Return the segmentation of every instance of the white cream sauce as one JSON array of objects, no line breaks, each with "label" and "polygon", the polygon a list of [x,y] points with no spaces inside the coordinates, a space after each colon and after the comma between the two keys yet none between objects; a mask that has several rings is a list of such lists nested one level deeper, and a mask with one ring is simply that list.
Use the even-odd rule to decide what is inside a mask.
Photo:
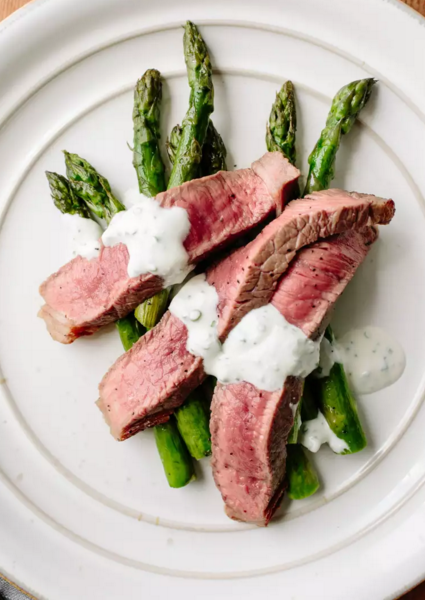
[{"label": "white cream sauce", "polygon": [[125,194],[124,203],[128,210],[117,213],[102,236],[102,241],[105,246],[114,246],[120,243],[126,244],[129,254],[128,273],[129,277],[135,277],[149,272],[164,279],[164,287],[181,283],[194,266],[188,264],[188,256],[183,244],[190,230],[190,224],[187,211],[180,207],[162,208],[155,199],[144,196],[136,190],[130,190]]},{"label": "white cream sauce", "polygon": [[335,433],[331,429],[322,413],[318,411],[317,418],[304,422],[301,428],[299,440],[302,445],[303,445],[312,452],[316,453],[320,448],[322,444],[327,443],[334,452],[340,454],[347,450],[348,446],[345,441],[337,437]]},{"label": "white cream sauce", "polygon": [[182,288],[171,302],[170,311],[184,323],[188,330],[187,349],[193,354],[203,358],[205,372],[216,377],[222,383],[248,382],[263,390],[274,391],[282,388],[285,380],[289,375],[305,377],[317,367],[319,361],[320,343],[308,339],[301,330],[287,322],[275,307],[270,304],[250,311],[230,333],[223,345],[219,341],[217,331],[218,318],[217,313],[218,296],[215,288],[207,283],[204,274],[193,278]]},{"label": "white cream sauce", "polygon": [[331,344],[328,340],[322,340],[321,355],[319,367],[321,376],[327,376],[334,362],[343,363],[350,386],[355,393],[362,394],[370,394],[390,386],[400,378],[404,371],[406,364],[405,354],[400,344],[391,336],[379,327],[368,326],[350,331]]},{"label": "white cream sauce", "polygon": [[71,233],[72,237],[72,252],[73,256],[79,255],[89,260],[98,256],[100,251],[101,245],[100,239],[102,234],[102,228],[98,223],[89,218],[84,218],[77,214],[63,214],[62,217],[65,221],[67,226]]},{"label": "white cream sauce", "polygon": [[217,314],[218,296],[215,287],[208,284],[205,275],[201,274],[190,279],[178,292],[173,299],[169,308],[170,312],[178,318],[186,325],[188,332],[187,348],[189,352],[204,359],[204,369],[205,362],[213,360],[221,351],[221,345],[218,338],[217,329],[218,318]]}]

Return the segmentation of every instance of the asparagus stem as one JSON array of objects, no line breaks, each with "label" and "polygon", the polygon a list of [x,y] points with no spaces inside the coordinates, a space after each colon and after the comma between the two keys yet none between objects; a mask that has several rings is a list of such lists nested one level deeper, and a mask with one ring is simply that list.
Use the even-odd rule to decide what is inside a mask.
[{"label": "asparagus stem", "polygon": [[89,162],[75,154],[71,154],[64,150],[67,176],[74,192],[80,199],[84,201],[91,212],[108,223],[117,212],[126,209],[112,193],[108,180],[99,174]]},{"label": "asparagus stem", "polygon": [[[358,452],[366,447],[367,441],[359,419],[356,402],[349,388],[343,366],[335,362],[328,377],[317,379],[312,379],[311,383],[316,392],[315,396],[320,410],[323,414],[332,431],[341,439],[345,441],[347,448],[341,454],[350,454]],[[326,337],[332,342],[334,339],[332,331],[328,326],[326,333]]]},{"label": "asparagus stem", "polygon": [[148,69],[135,86],[133,115],[134,137],[133,164],[136,170],[140,193],[151,197],[166,189],[165,170],[159,149],[160,131],[160,107],[162,96],[162,86],[160,73],[154,69]]},{"label": "asparagus stem", "polygon": [[293,164],[295,164],[296,158],[295,136],[296,134],[296,118],[295,95],[294,87],[291,81],[286,81],[276,95],[276,99],[272,106],[267,126],[266,137],[266,145],[269,152],[279,151]]},{"label": "asparagus stem", "polygon": [[189,103],[189,108],[183,121],[181,138],[178,146],[168,187],[170,189],[197,177],[202,157],[202,149],[206,136],[210,116],[213,111],[214,92],[213,88],[211,63],[205,43],[194,24],[188,21],[185,26],[184,41],[184,51],[189,83],[191,89]]},{"label": "asparagus stem", "polygon": [[[284,84],[276,96],[275,102],[272,106],[266,131],[266,144],[268,151],[280,151],[290,162],[295,163],[296,155],[296,115],[295,94],[292,82],[288,81]],[[293,499],[306,497],[316,492],[319,486],[318,480],[313,467],[310,463],[308,458],[301,447],[297,442],[301,425],[301,413],[303,401],[302,397],[298,403],[294,419],[294,423],[288,437],[287,448],[288,455],[287,462],[287,476],[289,484],[289,496]],[[309,483],[302,487],[300,481],[304,480]],[[311,484],[315,477],[316,485]],[[292,484],[294,491],[290,492]]]},{"label": "asparagus stem", "polygon": [[170,291],[170,287],[158,293],[141,304],[137,307],[134,314],[138,322],[142,324],[147,330],[152,329],[159,322],[167,308]]},{"label": "asparagus stem", "polygon": [[127,351],[131,348],[146,331],[139,322],[135,319],[134,314],[130,314],[116,321],[116,327],[118,331],[124,350]]},{"label": "asparagus stem", "polygon": [[[90,209],[96,208],[95,214],[108,221],[114,213],[124,207],[117,201],[112,201],[106,191],[110,185],[88,163],[76,155],[65,153],[67,164],[67,170],[72,171],[75,176],[84,177],[92,183],[87,183],[90,188],[90,194],[76,194],[74,185],[65,178],[52,173],[46,173],[55,205],[63,212],[77,213],[83,216],[91,216],[85,205],[88,205]],[[192,461],[178,431],[173,416],[172,421],[161,426],[161,431],[154,433],[158,449],[170,487],[181,487],[189,482],[194,478],[194,474]],[[129,350],[133,345],[147,330],[136,320],[133,313],[126,317],[118,320],[116,326],[125,351]],[[84,183],[79,180],[75,183]]]},{"label": "asparagus stem", "polygon": [[[360,112],[369,100],[373,85],[377,82],[372,77],[352,82],[340,89],[334,98],[328,115],[325,127],[322,131],[320,137],[308,159],[310,167],[304,192],[304,196],[313,191],[319,191],[328,188],[334,176],[335,159],[340,144],[341,136],[349,133]],[[346,440],[350,452],[356,452],[364,448],[367,442],[359,420],[354,399],[349,389],[343,366],[337,363],[332,369],[329,377],[322,379],[317,387],[311,376],[309,378],[313,390],[317,389],[316,396],[316,402],[320,407],[329,425],[336,435]],[[332,331],[329,327],[326,332],[329,339],[333,339]]]},{"label": "asparagus stem", "polygon": [[178,429],[192,457],[199,460],[211,454],[211,438],[209,430],[209,420],[199,388],[188,397],[183,405],[176,410],[175,415]]},{"label": "asparagus stem", "polygon": [[[159,71],[152,69],[148,69],[136,84],[134,92],[133,119],[134,141],[133,164],[136,170],[140,192],[149,197],[155,196],[166,189],[165,170],[159,147],[160,133],[160,111],[162,96],[162,83]],[[148,329],[154,327],[160,319],[167,306],[169,291],[163,290],[138,306],[135,312],[136,319]]]},{"label": "asparagus stem", "polygon": [[[165,170],[162,160],[159,146],[160,134],[160,108],[162,96],[162,85],[160,73],[153,68],[145,72],[141,79],[137,82],[134,92],[133,122],[134,136],[133,164],[136,170],[140,192],[150,197],[154,196],[166,189],[165,176]],[[184,442],[179,433],[173,416],[167,423],[155,427],[155,438],[157,447],[164,469],[170,487],[181,487],[188,484],[194,477],[193,464]],[[165,289],[155,295],[138,306],[134,312],[135,323],[139,322],[145,331],[154,327],[160,320],[168,305],[169,290]]]},{"label": "asparagus stem", "polygon": [[165,423],[158,425],[154,428],[155,440],[169,485],[173,488],[178,488],[183,487],[196,478],[194,473],[192,460],[184,443],[180,435],[174,418],[170,418],[170,420]]},{"label": "asparagus stem", "polygon": [[[194,472],[192,461],[184,442],[178,430],[174,417],[172,416],[169,421],[154,428],[156,445],[163,465],[165,474],[170,487],[177,488],[183,487],[196,478]],[[132,313],[125,318],[117,321],[117,326],[125,351],[129,350],[132,346],[147,330],[140,325]]]},{"label": "asparagus stem", "polygon": [[309,172],[304,192],[304,196],[313,191],[319,191],[328,188],[334,176],[334,169],[336,156],[340,143],[341,135],[347,134],[351,129],[360,112],[369,100],[373,86],[376,82],[372,77],[352,82],[340,89],[334,98],[329,112],[325,127],[322,131],[319,139],[309,157]]},{"label": "asparagus stem", "polygon": [[[188,111],[181,127],[177,125],[172,131],[167,146],[168,153],[173,166],[168,189],[182,184],[199,176],[202,162],[203,175],[212,174],[216,168],[225,168],[225,159],[226,151],[222,140],[209,119],[213,109],[213,98],[212,69],[206,46],[196,27],[188,21],[185,27],[184,48],[189,84],[191,88]],[[184,440],[194,458],[200,458],[210,453],[211,446],[208,422],[202,398],[195,391],[184,404],[175,411],[175,417]],[[208,140],[209,145],[205,151],[205,156],[203,161],[204,143]],[[207,129],[211,132],[207,136]]]},{"label": "asparagus stem", "polygon": [[311,462],[308,458],[306,453],[300,444],[287,445],[287,454],[286,469],[288,485],[287,493],[290,498],[294,500],[298,500],[306,498],[314,494],[318,490],[320,485],[318,476]]}]

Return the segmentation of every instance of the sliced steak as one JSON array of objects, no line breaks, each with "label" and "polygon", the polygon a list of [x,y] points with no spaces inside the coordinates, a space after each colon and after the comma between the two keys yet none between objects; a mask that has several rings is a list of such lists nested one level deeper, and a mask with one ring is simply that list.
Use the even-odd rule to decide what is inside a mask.
[{"label": "sliced steak", "polygon": [[[248,383],[225,385],[217,384],[213,398],[211,425],[213,455],[212,462],[214,479],[222,495],[228,516],[237,520],[267,525],[280,503],[284,490],[284,482],[287,438],[293,424],[293,413],[290,405],[298,402],[302,393],[302,381],[289,376],[282,390],[271,392],[263,391]],[[377,231],[373,228],[367,228],[360,232],[350,232],[316,243],[300,252],[280,281],[271,301],[287,321],[300,328],[308,337],[315,338],[327,323],[329,312],[367,254],[370,247],[377,237]]]},{"label": "sliced steak", "polygon": [[[279,279],[301,246],[346,229],[358,230],[370,223],[389,223],[394,212],[394,201],[369,196],[331,190],[313,195],[307,199],[290,203],[281,216],[266,226],[253,242],[234,252],[227,258],[207,272],[207,282],[216,286],[219,298],[219,336],[223,342],[229,331],[250,310],[266,304],[270,301]],[[119,358],[102,380],[100,387],[99,407],[102,411],[114,437],[121,441],[152,424],[152,414],[157,422],[166,419],[173,410],[182,403],[187,395],[204,376],[202,360],[191,355],[186,349],[186,326],[175,317],[167,315],[150,333],[139,340],[129,352]],[[152,377],[157,383],[161,377],[164,361],[173,373],[172,381],[152,386]],[[174,334],[179,329],[179,337]],[[125,385],[118,385],[125,380]]]},{"label": "sliced steak", "polygon": [[[195,264],[264,221],[276,212],[280,212],[284,203],[295,196],[299,171],[277,152],[267,154],[253,164],[252,168],[229,172],[220,172],[212,176],[190,182],[158,195],[157,200],[164,208],[178,206],[187,210],[190,223],[190,231],[184,243],[190,262]],[[50,277],[41,285],[40,292],[46,303],[38,314],[45,320],[49,331],[54,339],[63,343],[70,343],[78,337],[91,334],[101,327],[126,315],[140,303],[162,289],[162,279],[149,273],[130,279],[127,272],[129,256],[126,245],[120,244],[114,247],[102,248],[98,258],[89,260],[78,256]]]},{"label": "sliced steak", "polygon": [[316,192],[301,199],[289,203],[282,215],[269,224],[249,245],[234,252],[209,272],[208,281],[216,287],[220,300],[219,311],[220,315],[219,330],[220,337],[226,337],[231,329],[252,309],[266,304],[270,301],[278,281],[297,251],[319,239],[350,230],[359,230],[368,225],[390,223],[395,211],[394,202],[366,194],[351,193],[336,189],[331,189],[320,192]]}]

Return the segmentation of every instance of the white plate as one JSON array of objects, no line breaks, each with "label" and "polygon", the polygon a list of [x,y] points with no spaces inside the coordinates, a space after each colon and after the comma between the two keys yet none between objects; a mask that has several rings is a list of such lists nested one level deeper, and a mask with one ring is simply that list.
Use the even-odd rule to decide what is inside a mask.
[{"label": "white plate", "polygon": [[[0,26],[0,166],[0,363],[2,374],[0,413],[0,571],[39,596],[55,599],[203,597],[370,599],[393,598],[425,576],[425,495],[424,394],[425,268],[425,115],[425,23],[398,3],[379,0],[205,1],[145,0],[38,0]],[[345,82],[371,74],[381,80],[361,120],[343,144],[338,157],[336,185],[395,198],[397,213],[337,307],[337,330],[369,323],[385,327],[401,341],[409,358],[405,375],[394,387],[358,402],[370,442],[366,452],[342,458],[322,449],[316,461],[323,480],[322,491],[308,501],[288,505],[285,518],[262,530],[228,521],[205,460],[197,483],[177,492],[167,487],[150,431],[119,445],[112,439],[94,403],[99,379],[122,351],[114,329],[65,347],[51,341],[36,313],[40,305],[38,283],[69,259],[69,247],[61,217],[50,201],[44,169],[63,171],[62,148],[82,154],[110,179],[118,194],[136,183],[127,143],[132,137],[131,111],[133,82],[149,67],[159,68],[165,76],[164,135],[184,115],[188,93],[182,50],[182,23],[187,17],[200,24],[215,66],[216,109],[213,118],[229,149],[229,166],[246,166],[264,152],[264,127],[276,89],[289,77],[296,83],[299,105],[299,164],[306,172],[306,158],[322,127],[332,95]]]}]

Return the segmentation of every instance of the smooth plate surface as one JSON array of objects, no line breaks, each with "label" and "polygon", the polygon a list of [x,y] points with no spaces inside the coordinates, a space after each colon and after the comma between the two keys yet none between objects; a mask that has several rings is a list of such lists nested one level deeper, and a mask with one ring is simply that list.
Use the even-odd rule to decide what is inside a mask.
[{"label": "smooth plate surface", "polygon": [[[196,596],[216,598],[273,596],[278,588],[285,598],[342,598],[370,598],[393,598],[425,575],[424,477],[425,473],[424,340],[425,194],[425,78],[421,61],[406,60],[412,45],[425,56],[425,27],[400,5],[379,0],[264,2],[167,2],[39,0],[0,26],[0,52],[9,59],[1,65],[0,132],[0,478],[0,521],[2,525],[0,571],[36,594],[50,599],[141,597],[155,598]],[[338,305],[334,326],[339,333],[368,323],[384,327],[402,342],[408,358],[406,373],[394,387],[358,401],[370,444],[359,456],[339,457],[324,449],[314,458],[323,481],[322,491],[308,501],[286,504],[281,516],[266,531],[231,522],[225,516],[206,460],[200,465],[198,482],[178,491],[167,488],[151,432],[145,432],[120,445],[111,438],[95,404],[99,379],[122,351],[114,328],[65,348],[51,340],[36,315],[41,302],[37,289],[41,281],[71,257],[64,223],[50,201],[44,170],[64,171],[61,149],[79,152],[107,176],[118,195],[136,184],[127,143],[132,139],[131,107],[133,82],[149,67],[159,68],[165,77],[163,135],[185,114],[188,92],[182,49],[182,19],[198,21],[210,50],[215,70],[216,107],[213,119],[229,150],[228,167],[245,167],[264,152],[264,128],[275,92],[288,77],[297,85],[299,166],[306,173],[306,160],[326,117],[330,99],[340,86],[355,78],[373,75],[380,79],[373,98],[338,154],[336,186],[395,198],[397,212]],[[378,32],[372,24],[386,23]]]}]

